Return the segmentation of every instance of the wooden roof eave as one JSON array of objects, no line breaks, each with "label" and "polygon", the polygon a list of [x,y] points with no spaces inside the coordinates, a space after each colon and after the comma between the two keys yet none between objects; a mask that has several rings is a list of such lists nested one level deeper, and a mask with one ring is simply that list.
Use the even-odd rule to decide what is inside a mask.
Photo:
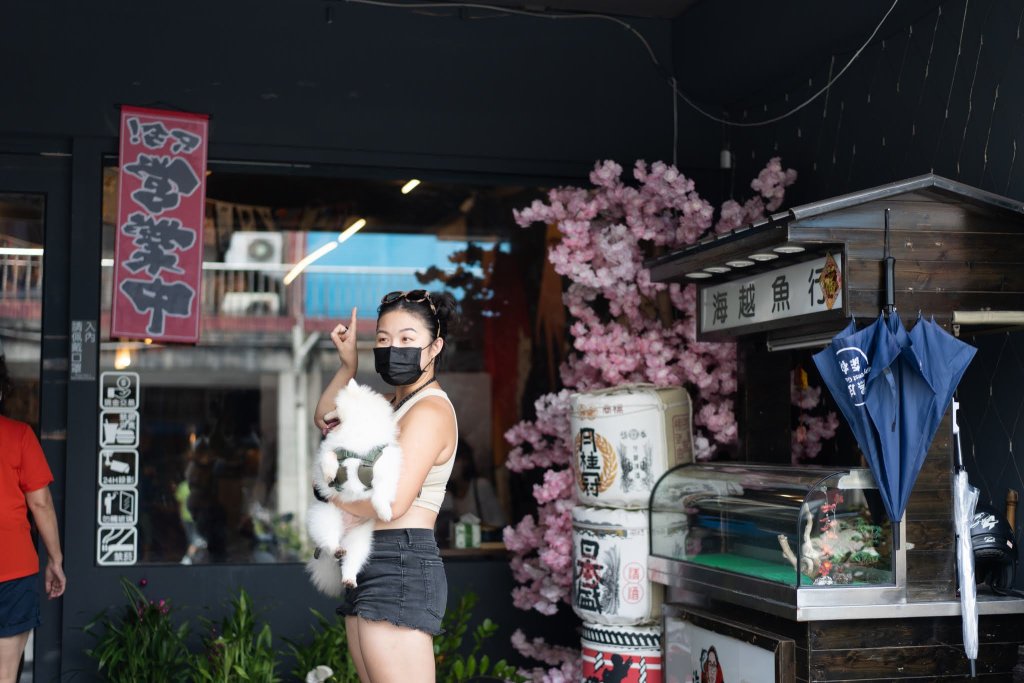
[{"label": "wooden roof eave", "polygon": [[[802,253],[786,254],[781,252],[800,247],[808,251],[842,248],[842,239],[826,244],[817,239],[810,239],[800,228],[803,222],[819,216],[915,193],[934,193],[934,201],[966,202],[984,209],[1008,214],[1017,220],[1024,221],[1024,203],[997,195],[933,174],[926,174],[881,186],[804,205],[773,215],[768,219],[723,235],[708,237],[693,245],[649,261],[645,265],[651,270],[651,280],[658,282],[707,282],[711,278],[693,279],[693,274],[707,273],[706,268],[715,268],[735,260],[748,260],[751,254],[768,251],[780,255],[779,259],[768,262],[774,268],[799,258]],[[736,274],[731,269],[728,274],[710,276],[723,281]],[[768,264],[759,264],[751,271],[763,269]]]}]

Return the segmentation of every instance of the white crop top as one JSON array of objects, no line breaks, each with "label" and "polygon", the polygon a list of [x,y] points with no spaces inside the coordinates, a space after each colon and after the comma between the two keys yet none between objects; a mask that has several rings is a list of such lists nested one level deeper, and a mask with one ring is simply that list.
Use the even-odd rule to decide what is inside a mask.
[{"label": "white crop top", "polygon": [[[457,445],[451,455],[444,463],[432,466],[427,474],[418,497],[413,501],[412,505],[428,509],[436,513],[440,510],[445,494],[446,484],[449,479],[453,468],[457,449]],[[396,413],[396,420],[400,420],[413,405],[427,396],[437,396],[443,398],[451,407],[456,426],[456,443],[458,438],[458,427],[457,416],[447,394],[440,389],[430,388],[419,392],[403,405],[399,409]]]}]

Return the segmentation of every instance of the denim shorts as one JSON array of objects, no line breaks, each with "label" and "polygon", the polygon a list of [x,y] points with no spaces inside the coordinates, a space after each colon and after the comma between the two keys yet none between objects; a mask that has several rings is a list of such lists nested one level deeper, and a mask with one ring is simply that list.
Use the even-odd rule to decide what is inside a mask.
[{"label": "denim shorts", "polygon": [[368,561],[357,576],[357,587],[346,591],[337,613],[344,616],[357,616],[370,621],[387,621],[397,626],[423,631],[433,636],[442,633],[441,621],[446,609],[448,587],[444,567],[432,529],[411,528],[380,530],[373,532],[373,548]]},{"label": "denim shorts", "polygon": [[40,613],[38,588],[39,574],[32,575],[3,582],[0,582],[0,637],[9,637],[32,630],[40,624]]}]

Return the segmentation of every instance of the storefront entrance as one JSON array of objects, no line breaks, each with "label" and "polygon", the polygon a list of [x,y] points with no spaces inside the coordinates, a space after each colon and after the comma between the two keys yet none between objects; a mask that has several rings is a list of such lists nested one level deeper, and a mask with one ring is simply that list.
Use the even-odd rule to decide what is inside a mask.
[{"label": "storefront entrance", "polygon": [[[66,158],[54,156],[0,154],[0,339],[13,384],[11,395],[4,397],[3,411],[6,416],[31,424],[37,433],[56,480],[51,488],[59,519],[63,525],[66,439],[66,375],[68,352],[66,339],[68,232],[68,193],[69,165]],[[26,654],[26,671],[35,673],[33,680],[49,680],[56,671],[45,663],[59,658],[62,617],[59,603],[42,604],[42,626],[37,630]]]},{"label": "storefront entrance", "polygon": [[[36,426],[55,477],[52,490],[59,518],[69,589],[60,601],[42,605],[43,624],[34,634],[23,681],[94,680],[97,664],[85,653],[97,640],[85,628],[107,609],[114,616],[125,606],[121,580],[143,586],[147,598],[169,600],[192,626],[193,646],[198,646],[204,619],[219,620],[243,587],[283,652],[282,638],[304,638],[314,621],[310,608],[332,617],[335,602],[315,592],[302,568],[309,553],[302,521],[308,497],[306,461],[317,438],[307,412],[338,360],[324,333],[355,304],[369,333],[381,292],[424,286],[415,274],[436,265],[435,280],[451,276],[456,267],[448,257],[461,251],[464,295],[471,314],[457,341],[458,355],[442,376],[463,422],[461,457],[475,460],[478,476],[492,481],[503,460],[494,440],[508,425],[491,427],[492,419],[515,419],[515,398],[491,387],[516,387],[493,373],[510,372],[503,352],[515,354],[531,324],[512,304],[524,258],[541,258],[511,223],[511,208],[527,204],[530,188],[434,182],[406,198],[402,180],[353,179],[344,169],[293,170],[211,161],[202,284],[204,333],[196,346],[110,339],[109,332],[117,160],[110,140],[78,139],[69,150],[51,154],[0,154],[0,339],[20,390],[4,406],[8,415]],[[451,551],[445,556],[452,604],[469,591],[480,597],[477,618],[489,617],[502,626],[494,654],[507,657],[509,636],[516,626],[545,627],[507,603],[514,583],[503,552]],[[310,268],[289,289],[283,281],[293,263],[362,215],[370,219],[361,237]],[[360,381],[376,382],[369,345],[360,362]],[[457,502],[437,527],[442,544],[447,540],[447,521],[461,512]],[[487,316],[500,303],[501,319]]]}]

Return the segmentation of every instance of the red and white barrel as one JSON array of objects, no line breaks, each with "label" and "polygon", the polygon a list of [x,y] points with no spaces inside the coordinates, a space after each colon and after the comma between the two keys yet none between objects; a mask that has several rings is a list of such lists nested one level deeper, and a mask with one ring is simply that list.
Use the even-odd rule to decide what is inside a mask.
[{"label": "red and white barrel", "polygon": [[688,394],[680,387],[657,388],[652,385],[624,385],[609,389],[577,394],[571,397],[570,429],[574,451],[573,464],[578,502],[585,505],[636,509],[648,507],[650,495],[655,483],[666,470],[677,464],[693,460],[691,404]]},{"label": "red and white barrel", "polygon": [[663,683],[662,669],[661,628],[657,626],[617,626],[586,623],[582,624],[582,683],[592,683],[596,681],[617,681],[621,683]]},{"label": "red and white barrel", "polygon": [[648,579],[648,560],[650,537],[647,511],[595,508],[576,506],[572,512],[573,521],[574,571],[572,591],[574,612],[586,622],[622,625],[633,625],[651,622],[659,617],[663,591],[662,587]]}]

